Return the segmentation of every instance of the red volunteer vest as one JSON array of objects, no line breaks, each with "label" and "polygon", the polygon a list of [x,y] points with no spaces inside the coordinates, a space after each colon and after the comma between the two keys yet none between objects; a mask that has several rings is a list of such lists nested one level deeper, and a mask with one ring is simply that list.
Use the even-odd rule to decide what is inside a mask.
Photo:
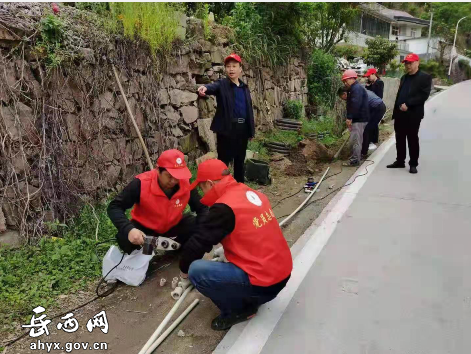
[{"label": "red volunteer vest", "polygon": [[170,200],[161,189],[158,182],[158,171],[155,169],[136,176],[141,181],[140,202],[134,206],[131,212],[132,219],[149,229],[153,230],[157,233],[163,234],[171,228],[179,223],[182,218],[182,214],[189,201],[190,195],[190,188],[189,180],[180,180],[180,189],[174,194]]},{"label": "red volunteer vest", "polygon": [[[208,194],[214,194],[205,196],[201,201],[205,204],[212,199],[217,203],[223,203],[230,207],[235,215],[235,228],[232,233],[225,237],[222,242],[227,260],[246,272],[252,285],[268,287],[275,284],[287,278],[291,273],[293,266],[291,252],[272,210],[268,198],[263,194],[253,190],[241,183],[237,183],[232,176],[228,176],[215,185]],[[213,196],[216,194],[217,201]]]}]

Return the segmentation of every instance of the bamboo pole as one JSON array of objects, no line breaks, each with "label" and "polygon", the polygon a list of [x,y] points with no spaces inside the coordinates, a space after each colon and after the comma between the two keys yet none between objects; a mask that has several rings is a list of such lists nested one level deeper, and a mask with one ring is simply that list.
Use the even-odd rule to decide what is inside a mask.
[{"label": "bamboo pole", "polygon": [[154,168],[147,149],[141,134],[134,117],[123,89],[117,72],[115,67],[112,63],[111,65],[117,82],[122,96],[123,96],[124,101],[128,112],[139,139],[144,151],[150,171]]}]

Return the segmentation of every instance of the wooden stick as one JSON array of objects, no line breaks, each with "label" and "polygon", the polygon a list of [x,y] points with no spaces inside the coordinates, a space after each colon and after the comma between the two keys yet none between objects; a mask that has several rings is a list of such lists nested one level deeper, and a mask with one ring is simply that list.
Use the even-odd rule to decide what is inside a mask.
[{"label": "wooden stick", "polygon": [[121,93],[123,97],[127,110],[132,121],[134,127],[137,133],[145,154],[150,171],[154,168],[147,149],[141,134],[134,117],[123,89],[117,72],[115,67],[112,63],[111,65],[117,82]]}]

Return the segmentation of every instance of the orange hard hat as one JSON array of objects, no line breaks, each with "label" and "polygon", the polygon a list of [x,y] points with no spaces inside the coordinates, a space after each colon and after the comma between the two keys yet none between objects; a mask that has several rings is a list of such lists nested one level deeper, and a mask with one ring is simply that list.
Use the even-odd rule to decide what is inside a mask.
[{"label": "orange hard hat", "polygon": [[346,80],[350,78],[357,78],[358,76],[354,69],[349,69],[345,71],[342,76],[342,81]]}]

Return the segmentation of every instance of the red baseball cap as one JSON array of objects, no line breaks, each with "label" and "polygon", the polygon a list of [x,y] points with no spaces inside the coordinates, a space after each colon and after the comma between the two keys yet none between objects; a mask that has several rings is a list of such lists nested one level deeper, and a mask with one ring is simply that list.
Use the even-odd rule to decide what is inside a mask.
[{"label": "red baseball cap", "polygon": [[189,169],[187,168],[184,156],[182,152],[176,149],[170,149],[172,150],[167,150],[162,153],[158,159],[157,162],[158,167],[165,168],[174,178],[179,179],[190,179],[192,175]]},{"label": "red baseball cap", "polygon": [[366,73],[362,76],[367,77],[368,77],[373,74],[376,74],[377,72],[378,71],[374,68],[369,68],[371,69],[368,69]]},{"label": "red baseball cap", "polygon": [[234,53],[231,54],[224,59],[224,64],[225,64],[230,60],[234,60],[240,63],[242,63],[242,61],[239,55],[238,55]]},{"label": "red baseball cap", "polygon": [[417,54],[411,53],[407,55],[402,62],[402,63],[407,62],[412,62],[419,61],[419,56]]},{"label": "red baseball cap", "polygon": [[192,190],[197,187],[200,182],[204,182],[209,180],[216,181],[220,180],[225,177],[222,172],[229,169],[226,164],[220,160],[216,159],[210,159],[201,163],[198,167],[197,176],[195,181],[191,184],[190,189]]}]

